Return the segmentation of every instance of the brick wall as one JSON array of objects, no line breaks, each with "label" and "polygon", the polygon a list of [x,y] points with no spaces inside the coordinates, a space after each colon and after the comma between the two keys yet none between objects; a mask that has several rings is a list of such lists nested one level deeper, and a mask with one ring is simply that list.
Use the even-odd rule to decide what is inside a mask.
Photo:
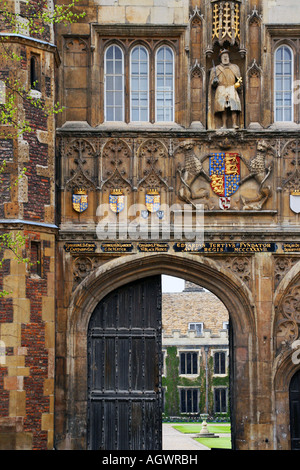
[{"label": "brick wall", "polygon": [[[53,115],[47,115],[39,108],[37,100],[41,99],[44,104],[52,108],[54,104],[55,49],[49,44],[27,38],[25,28],[22,36],[13,38],[12,42],[6,44],[22,59],[9,64],[0,57],[1,68],[0,79],[6,80],[9,71],[33,96],[35,105],[26,100],[18,99],[16,119],[28,122],[33,132],[26,132],[17,138],[0,139],[0,165],[4,159],[7,163],[5,172],[2,176],[2,189],[0,201],[0,218],[6,220],[12,233],[19,231],[27,239],[21,255],[34,263],[33,270],[29,264],[17,263],[11,250],[5,250],[3,254],[5,260],[0,271],[0,291],[4,289],[10,293],[0,300],[0,345],[5,346],[5,361],[0,363],[0,449],[25,449],[44,450],[53,448],[54,380],[55,306],[54,302],[55,248],[55,229],[49,228],[48,224],[54,224],[55,167],[54,134],[55,128]],[[37,57],[39,84],[39,91],[31,90],[31,55]],[[25,3],[8,1],[7,7],[26,16]],[[44,32],[36,35],[36,39],[49,42],[54,35],[48,25]],[[34,12],[40,3],[33,0],[29,3]],[[14,184],[24,167],[26,172],[17,185]],[[5,24],[0,20],[0,30],[5,29]],[[16,219],[25,221],[24,225],[14,222]],[[30,222],[32,230],[24,230],[29,226],[25,222]],[[0,228],[3,232],[7,225],[3,223]],[[39,257],[40,264],[35,263]]]}]

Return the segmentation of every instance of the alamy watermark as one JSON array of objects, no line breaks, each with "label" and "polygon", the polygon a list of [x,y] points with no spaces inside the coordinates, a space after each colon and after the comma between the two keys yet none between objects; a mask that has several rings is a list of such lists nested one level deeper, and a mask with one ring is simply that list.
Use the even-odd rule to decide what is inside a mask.
[{"label": "alamy watermark", "polygon": [[175,204],[170,206],[166,204],[160,204],[159,209],[152,212],[143,204],[135,204],[127,207],[126,200],[120,212],[113,212],[110,204],[103,204],[97,207],[96,215],[99,219],[96,229],[98,239],[121,240],[135,240],[137,239],[159,241],[157,240],[169,240],[171,237],[178,240],[184,239],[200,243],[204,243],[204,206],[201,204],[194,206],[186,204],[183,206],[179,204]]}]

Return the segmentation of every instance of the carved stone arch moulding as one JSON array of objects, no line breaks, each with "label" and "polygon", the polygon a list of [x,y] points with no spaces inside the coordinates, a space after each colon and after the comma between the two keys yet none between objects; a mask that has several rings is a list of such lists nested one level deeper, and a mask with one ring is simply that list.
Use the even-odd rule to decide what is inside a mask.
[{"label": "carved stone arch moulding", "polygon": [[121,178],[129,184],[132,174],[131,161],[132,151],[130,147],[127,142],[122,139],[114,138],[115,139],[110,139],[103,145],[101,155],[101,185],[102,185],[111,178],[118,173]]},{"label": "carved stone arch moulding", "polygon": [[137,150],[137,175],[138,179],[137,186],[138,187],[145,183],[147,180],[150,185],[154,182],[160,186],[165,186],[169,189],[168,175],[172,172],[168,149],[165,143],[157,139],[148,139],[142,143]]},{"label": "carved stone arch moulding", "polygon": [[67,157],[64,166],[65,175],[64,179],[66,186],[70,190],[70,185],[74,185],[78,179],[80,180],[79,184],[85,186],[84,182],[89,186],[85,189],[94,189],[97,185],[97,172],[96,167],[97,155],[97,151],[94,145],[89,140],[80,138],[76,138],[66,142],[63,147],[64,156]]},{"label": "carved stone arch moulding", "polygon": [[277,288],[280,282],[291,269],[300,259],[299,257],[281,256],[277,256],[275,257],[274,258],[274,266],[275,270],[274,274],[275,282],[275,288]]},{"label": "carved stone arch moulding", "polygon": [[70,38],[66,38],[65,40],[65,44],[64,46],[68,54],[69,53],[80,53],[83,51],[87,51],[88,49],[88,42],[85,38],[79,37],[74,37]]},{"label": "carved stone arch moulding", "polygon": [[104,262],[99,257],[95,256],[90,257],[82,256],[74,259],[73,264],[73,290],[94,270],[100,266]]},{"label": "carved stone arch moulding", "polygon": [[82,169],[79,169],[66,183],[65,187],[66,191],[70,191],[74,192],[76,190],[83,189],[87,191],[95,191],[96,189],[96,185],[94,181],[88,177]]},{"label": "carved stone arch moulding", "polygon": [[259,26],[260,26],[263,20],[263,19],[262,15],[261,15],[256,7],[257,6],[255,6],[251,13],[247,16],[247,20],[250,25],[252,24],[256,24]]},{"label": "carved stone arch moulding", "polygon": [[300,275],[298,275],[294,281],[286,290],[276,310],[275,327],[275,346],[276,356],[284,352],[288,352],[292,347],[292,343],[299,338],[300,326]]},{"label": "carved stone arch moulding", "polygon": [[251,64],[247,70],[247,76],[249,77],[253,77],[260,78],[262,74],[262,67],[257,64],[256,59],[253,59],[252,63]]},{"label": "carved stone arch moulding", "polygon": [[192,25],[195,24],[195,25],[200,24],[204,21],[204,17],[197,5],[196,5],[192,13],[190,16],[189,20]]}]

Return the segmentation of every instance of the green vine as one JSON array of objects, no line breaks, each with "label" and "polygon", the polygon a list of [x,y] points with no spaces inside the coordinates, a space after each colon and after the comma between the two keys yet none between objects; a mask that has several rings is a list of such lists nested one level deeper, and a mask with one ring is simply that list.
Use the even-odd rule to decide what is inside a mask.
[{"label": "green vine", "polygon": [[[205,359],[201,355],[199,364],[200,368],[199,375],[190,379],[187,377],[181,377],[179,374],[179,359],[176,346],[167,347],[166,368],[166,373],[162,380],[162,385],[166,388],[165,397],[165,415],[170,417],[173,416],[180,416],[180,409],[178,388],[179,386],[186,387],[198,386],[200,391],[199,404],[199,414],[202,414],[206,412],[206,380]],[[213,357],[210,357],[208,361],[208,413],[211,417],[214,413],[214,407],[213,386],[220,386],[229,387],[229,376],[227,375],[223,377],[214,377],[213,372]]]}]

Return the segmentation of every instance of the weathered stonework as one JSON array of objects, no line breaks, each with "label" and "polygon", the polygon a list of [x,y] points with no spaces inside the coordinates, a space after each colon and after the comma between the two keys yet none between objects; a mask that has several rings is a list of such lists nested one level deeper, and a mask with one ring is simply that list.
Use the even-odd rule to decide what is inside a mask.
[{"label": "weathered stonework", "polygon": [[[9,293],[1,299],[0,340],[5,352],[1,365],[1,402],[0,425],[0,449],[32,450],[45,450],[53,448],[54,428],[54,369],[55,347],[55,232],[55,151],[54,120],[53,115],[46,116],[42,110],[25,100],[19,99],[16,120],[27,121],[33,130],[14,137],[15,131],[9,126],[1,127],[1,134],[12,132],[12,136],[7,139],[1,137],[1,163],[6,162],[5,172],[1,181],[4,196],[1,200],[0,217],[1,233],[9,231],[13,235],[19,233],[26,239],[21,254],[23,258],[28,258],[29,262],[20,264],[12,251],[7,249],[3,254],[5,260],[1,274],[1,288]],[[23,35],[14,34],[5,39],[5,45],[21,58],[21,62],[15,61],[15,70],[10,66],[10,76],[16,78],[20,84],[30,91],[31,81],[31,56],[37,57],[39,72],[39,91],[31,89],[32,96],[43,99],[46,106],[54,106],[54,77],[57,58],[52,33],[47,25],[43,36],[34,38],[26,37],[26,27]],[[8,2],[16,13],[24,13],[24,2]],[[1,77],[5,76],[6,66],[1,55]],[[25,167],[27,173],[15,184]],[[1,26],[1,35],[5,34],[5,25]]]},{"label": "weathered stonework", "polygon": [[[0,288],[13,288],[13,294],[1,299],[0,338],[5,344],[5,363],[0,364],[1,405],[0,410],[0,448],[87,449],[87,411],[89,403],[87,380],[87,335],[89,321],[98,304],[114,289],[143,277],[165,274],[177,276],[205,287],[222,301],[232,323],[230,358],[233,440],[235,449],[290,449],[292,445],[289,400],[289,388],[292,377],[299,372],[299,363],[294,360],[295,344],[299,339],[299,219],[297,197],[299,174],[299,103],[294,102],[292,122],[276,122],[274,110],[274,54],[278,47],[286,45],[294,54],[294,81],[298,80],[300,27],[295,22],[297,1],[257,0],[226,2],[222,0],[144,0],[97,0],[78,3],[74,11],[87,13],[85,17],[70,25],[57,25],[56,39],[50,27],[39,41],[22,35],[10,38],[9,43],[22,57],[18,71],[24,83],[28,82],[29,58],[32,53],[40,55],[42,95],[51,104],[54,99],[54,84],[57,83],[57,100],[65,107],[55,122],[52,118],[44,119],[36,110],[20,105],[19,116],[28,118],[35,128],[32,134],[0,141],[1,157],[7,161],[0,207],[1,230],[20,230],[30,238],[25,251],[34,258],[40,245],[42,260],[41,271],[31,272],[23,265],[17,265],[8,252],[0,273]],[[121,217],[108,206],[111,194],[126,196],[128,207],[137,204],[145,206],[145,197],[149,189],[158,191],[163,209],[188,206],[194,222],[196,204],[204,205],[204,245],[196,246],[187,236],[176,233],[174,222],[176,211],[171,214],[171,231],[163,238],[163,213],[155,244],[138,234],[113,241],[96,231],[101,217],[97,209],[105,204],[110,229]],[[219,53],[222,47],[230,48],[230,61],[240,69],[242,88],[238,129],[220,128],[209,105],[209,76],[219,62]],[[130,108],[130,54],[135,45],[143,45],[149,54],[149,121],[132,123]],[[111,44],[119,46],[124,58],[124,121],[107,122],[105,107],[105,52]],[[174,56],[174,122],[156,122],[155,54],[161,45],[169,47]],[[223,154],[227,170],[236,177],[229,196],[223,193],[212,155]],[[8,189],[25,165],[28,170],[18,189]],[[233,14],[219,24],[217,12],[228,12],[228,7]],[[80,196],[83,210],[78,212],[72,196]],[[1,62],[0,80],[10,73]],[[219,329],[211,323],[212,336]],[[136,215],[129,214],[128,221],[133,222]]]}]

